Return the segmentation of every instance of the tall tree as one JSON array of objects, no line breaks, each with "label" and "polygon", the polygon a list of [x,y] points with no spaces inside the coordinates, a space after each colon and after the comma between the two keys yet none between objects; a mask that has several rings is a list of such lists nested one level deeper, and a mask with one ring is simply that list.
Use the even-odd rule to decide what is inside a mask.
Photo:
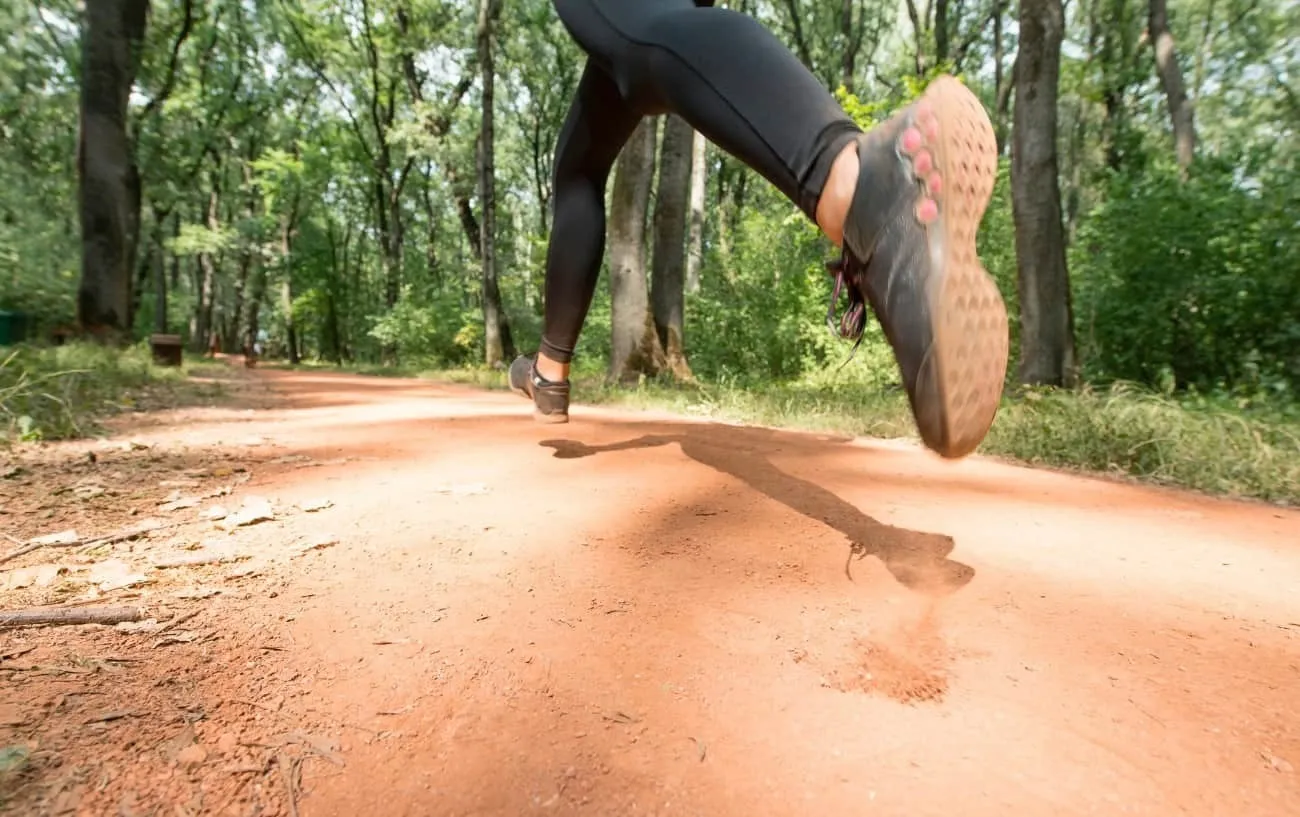
[{"label": "tall tree", "polygon": [[139,65],[139,56],[146,30],[149,0],[90,0],[86,5],[82,30],[80,120],[78,148],[79,208],[82,232],[81,278],[77,298],[77,318],[83,330],[117,339],[130,328],[131,292],[141,198],[140,179],[128,126],[128,101]]},{"label": "tall tree", "polygon": [[678,379],[689,380],[691,376],[684,345],[684,301],[687,199],[689,193],[694,129],[678,115],[668,115],[666,121],[664,135],[662,140],[658,187],[654,217],[654,235],[651,294],[653,316],[658,338],[664,350],[666,366]]},{"label": "tall tree", "polygon": [[1021,355],[1019,377],[1024,384],[1071,385],[1075,375],[1075,350],[1071,301],[1062,219],[1057,150],[1057,103],[1064,21],[1061,0],[1020,0],[1020,49],[1016,65],[1012,160],[1012,197],[1021,315]]},{"label": "tall tree", "polygon": [[658,339],[649,305],[646,270],[646,222],[655,164],[656,133],[659,117],[646,117],[641,121],[624,147],[616,164],[609,216],[609,254],[612,334],[609,373],[611,378],[625,383],[634,382],[643,374],[655,375],[663,368],[663,351]]},{"label": "tall tree", "polygon": [[1178,63],[1174,37],[1169,27],[1166,0],[1149,0],[1149,35],[1154,47],[1154,57],[1157,70],[1166,98],[1172,125],[1177,163],[1185,174],[1193,161],[1196,145],[1196,136],[1192,101],[1188,96],[1182,71]]},{"label": "tall tree", "polygon": [[485,362],[490,366],[497,366],[515,355],[514,347],[498,285],[496,265],[496,186],[494,115],[495,95],[495,68],[493,52],[493,28],[501,10],[502,0],[480,0],[477,29],[477,40],[482,89],[481,124],[479,138],[478,186],[482,210],[481,232],[482,306],[484,320]]},{"label": "tall tree", "polygon": [[703,231],[705,220],[704,204],[707,185],[707,141],[702,134],[696,131],[693,138],[692,149],[691,178],[689,196],[689,223],[687,243],[686,274],[685,288],[687,292],[696,293],[700,288],[700,271],[703,254]]}]

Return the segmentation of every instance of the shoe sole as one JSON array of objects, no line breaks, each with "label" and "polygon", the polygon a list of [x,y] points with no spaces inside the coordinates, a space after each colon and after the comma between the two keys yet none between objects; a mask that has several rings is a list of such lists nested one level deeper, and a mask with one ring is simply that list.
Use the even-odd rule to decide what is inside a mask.
[{"label": "shoe sole", "polygon": [[943,184],[935,198],[940,215],[930,226],[930,255],[942,254],[943,263],[932,267],[937,273],[926,284],[934,340],[917,382],[935,384],[943,430],[942,439],[926,443],[945,458],[962,458],[975,450],[991,428],[1001,401],[1008,363],[1009,325],[1006,307],[998,287],[977,256],[977,232],[991,198],[997,175],[996,137],[985,109],[973,93],[953,77],[935,79],[921,98],[929,102],[939,127],[936,140],[923,136],[924,145],[929,148]]}]

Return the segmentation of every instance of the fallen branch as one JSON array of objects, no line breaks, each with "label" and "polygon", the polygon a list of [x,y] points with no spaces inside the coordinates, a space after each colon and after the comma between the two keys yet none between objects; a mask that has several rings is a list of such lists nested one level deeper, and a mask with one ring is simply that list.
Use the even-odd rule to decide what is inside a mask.
[{"label": "fallen branch", "polygon": [[87,547],[117,544],[155,531],[169,529],[199,521],[187,519],[130,529],[105,536],[91,539],[80,539],[69,541],[32,541],[0,558],[0,564],[7,562],[42,548],[67,548],[87,546]]},{"label": "fallen branch", "polygon": [[200,610],[196,609],[186,613],[175,617],[158,629],[155,634],[162,634],[191,619],[198,615]]},{"label": "fallen branch", "polygon": [[300,789],[298,776],[300,772],[301,758],[292,758],[286,763],[284,751],[278,751],[275,755],[276,762],[280,769],[286,790],[287,803],[291,817],[299,817],[298,804],[298,796]]},{"label": "fallen branch", "polygon": [[117,606],[112,607],[62,608],[40,608],[0,612],[0,628],[40,625],[113,624],[129,621],[137,621],[144,618],[145,612],[142,608]]}]

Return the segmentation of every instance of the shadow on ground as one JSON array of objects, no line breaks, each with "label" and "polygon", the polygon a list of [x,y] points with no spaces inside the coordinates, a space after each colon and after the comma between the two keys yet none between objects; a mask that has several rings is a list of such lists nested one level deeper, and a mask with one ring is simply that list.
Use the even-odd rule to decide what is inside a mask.
[{"label": "shadow on ground", "polygon": [[[900,583],[911,589],[932,594],[950,593],[968,584],[976,573],[972,567],[947,558],[955,546],[951,537],[882,524],[820,485],[784,472],[771,463],[768,456],[788,435],[764,429],[743,429],[711,424],[697,426],[683,424],[664,433],[648,434],[620,442],[593,446],[573,439],[548,439],[539,444],[554,450],[556,459],[575,459],[613,452],[644,449],[673,444],[679,445],[684,454],[699,463],[729,475],[770,498],[815,521],[825,524],[845,535],[851,541],[846,573],[852,560],[876,555]],[[802,439],[804,445],[829,446],[835,443]]]}]

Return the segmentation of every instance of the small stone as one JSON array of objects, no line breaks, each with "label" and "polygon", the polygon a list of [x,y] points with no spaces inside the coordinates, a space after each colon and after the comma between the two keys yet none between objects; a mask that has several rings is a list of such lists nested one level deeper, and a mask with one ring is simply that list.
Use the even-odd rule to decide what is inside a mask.
[{"label": "small stone", "polygon": [[205,762],[207,758],[207,751],[201,746],[197,744],[193,744],[182,749],[177,753],[176,758],[179,763],[184,766],[198,766]]},{"label": "small stone", "polygon": [[262,497],[250,496],[245,499],[241,509],[219,521],[217,526],[227,531],[265,521],[272,521],[275,517],[274,511],[269,501]]}]

